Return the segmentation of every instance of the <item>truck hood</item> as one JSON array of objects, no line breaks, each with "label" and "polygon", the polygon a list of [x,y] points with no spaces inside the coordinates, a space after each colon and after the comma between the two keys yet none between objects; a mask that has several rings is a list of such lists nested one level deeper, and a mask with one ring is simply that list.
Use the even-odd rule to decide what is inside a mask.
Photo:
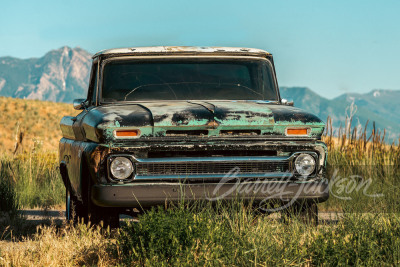
[{"label": "truck hood", "polygon": [[166,101],[164,102],[149,102],[107,105],[96,107],[90,110],[81,122],[87,138],[94,141],[99,141],[107,139],[113,139],[113,130],[121,128],[138,128],[141,132],[141,137],[158,137],[165,136],[168,130],[185,131],[208,130],[210,136],[218,136],[221,130],[237,130],[250,131],[254,130],[263,135],[284,135],[284,131],[287,126],[306,126],[312,128],[311,135],[319,135],[323,132],[324,123],[314,115],[297,108],[275,104],[263,101]]}]

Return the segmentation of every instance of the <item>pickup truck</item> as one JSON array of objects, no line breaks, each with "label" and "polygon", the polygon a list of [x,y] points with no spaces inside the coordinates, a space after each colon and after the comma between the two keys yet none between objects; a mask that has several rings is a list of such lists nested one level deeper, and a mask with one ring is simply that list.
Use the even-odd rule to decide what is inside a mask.
[{"label": "pickup truck", "polygon": [[327,200],[329,195],[328,185],[324,176],[328,148],[320,139],[325,125],[318,117],[303,110],[293,107],[293,103],[281,98],[272,55],[264,50],[248,48],[216,47],[161,47],[139,47],[104,50],[94,55],[87,98],[74,100],[74,108],[83,111],[75,117],[67,116],[63,117],[60,125],[63,135],[59,145],[60,172],[66,189],[66,215],[68,220],[79,218],[96,223],[103,221],[106,225],[117,226],[120,214],[181,201],[214,201],[240,198],[268,211],[269,203],[274,203],[275,210],[286,210],[291,206],[311,218],[317,219],[317,203]]}]

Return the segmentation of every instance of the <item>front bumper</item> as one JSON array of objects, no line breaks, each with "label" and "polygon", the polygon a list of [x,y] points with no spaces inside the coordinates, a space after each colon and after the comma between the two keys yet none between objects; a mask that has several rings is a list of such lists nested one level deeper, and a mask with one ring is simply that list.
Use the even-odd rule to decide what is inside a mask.
[{"label": "front bumper", "polygon": [[121,185],[94,185],[91,190],[91,199],[96,205],[104,207],[147,208],[168,203],[177,203],[182,200],[189,201],[203,200],[216,201],[222,199],[226,200],[239,198],[245,200],[252,201],[255,203],[273,201],[289,202],[293,200],[300,201],[322,202],[327,200],[329,196],[329,187],[326,178],[321,180],[296,182],[292,181],[248,181],[232,183],[180,183],[176,182],[166,183],[159,182],[155,183],[136,183]]}]

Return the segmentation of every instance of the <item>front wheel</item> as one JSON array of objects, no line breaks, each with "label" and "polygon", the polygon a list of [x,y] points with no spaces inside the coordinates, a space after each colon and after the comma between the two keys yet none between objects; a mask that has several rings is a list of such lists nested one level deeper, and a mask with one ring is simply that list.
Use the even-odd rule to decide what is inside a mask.
[{"label": "front wheel", "polygon": [[119,228],[119,214],[118,210],[111,208],[97,206],[91,199],[91,193],[92,181],[89,179],[86,184],[87,188],[85,188],[85,192],[87,192],[84,197],[84,203],[87,203],[86,207],[86,215],[88,219],[91,223],[96,225],[100,225],[105,228],[109,227],[112,228]]},{"label": "front wheel", "polygon": [[71,190],[67,185],[66,190],[66,206],[65,213],[67,222],[71,221],[75,224],[76,224],[80,221],[79,220],[83,218],[85,220],[84,216],[83,211],[84,210],[82,202],[78,201],[78,199],[72,194]]}]

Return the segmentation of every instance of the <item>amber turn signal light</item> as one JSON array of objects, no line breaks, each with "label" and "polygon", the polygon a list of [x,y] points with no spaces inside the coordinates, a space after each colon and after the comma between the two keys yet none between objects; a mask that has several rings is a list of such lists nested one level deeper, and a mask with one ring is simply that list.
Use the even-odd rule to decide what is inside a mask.
[{"label": "amber turn signal light", "polygon": [[118,137],[135,137],[139,136],[140,133],[139,130],[116,130],[115,132],[115,136]]},{"label": "amber turn signal light", "polygon": [[288,128],[290,129],[286,129],[286,135],[301,135],[305,136],[308,135],[308,129],[306,128],[290,128],[292,129]]}]

